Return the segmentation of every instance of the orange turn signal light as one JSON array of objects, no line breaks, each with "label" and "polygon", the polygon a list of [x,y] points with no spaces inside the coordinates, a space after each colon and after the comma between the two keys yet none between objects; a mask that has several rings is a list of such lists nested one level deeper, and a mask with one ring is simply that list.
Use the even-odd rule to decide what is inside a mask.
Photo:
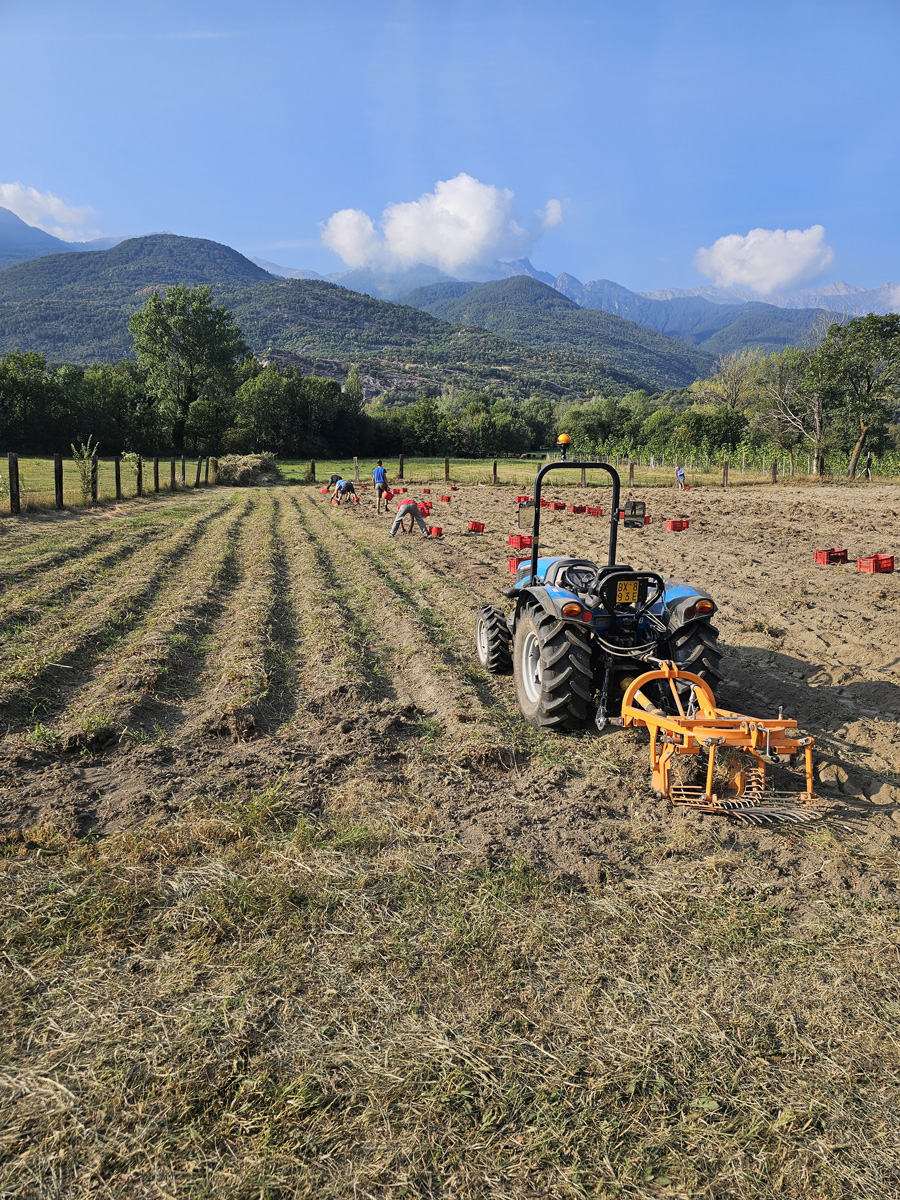
[{"label": "orange turn signal light", "polygon": [[577,616],[582,613],[583,609],[581,603],[571,602],[567,602],[562,606],[561,611],[562,615],[571,617],[573,616]]}]

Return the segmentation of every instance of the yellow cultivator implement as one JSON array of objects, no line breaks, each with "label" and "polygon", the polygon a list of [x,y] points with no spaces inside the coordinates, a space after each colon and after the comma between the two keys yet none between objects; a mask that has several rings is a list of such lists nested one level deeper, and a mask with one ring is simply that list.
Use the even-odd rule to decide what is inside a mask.
[{"label": "yellow cultivator implement", "polygon": [[[635,678],[624,693],[619,723],[624,726],[644,726],[649,730],[653,788],[674,805],[736,817],[757,824],[775,820],[802,822],[816,819],[822,814],[816,809],[812,757],[813,738],[793,735],[798,723],[789,719],[761,720],[719,708],[708,684],[698,676],[677,668],[672,662],[664,662],[657,668]],[[802,754],[806,789],[794,792],[766,792],[766,763],[780,764]],[[660,688],[670,690],[675,712],[668,715],[647,695],[648,684],[656,684],[651,693],[659,697]]]}]

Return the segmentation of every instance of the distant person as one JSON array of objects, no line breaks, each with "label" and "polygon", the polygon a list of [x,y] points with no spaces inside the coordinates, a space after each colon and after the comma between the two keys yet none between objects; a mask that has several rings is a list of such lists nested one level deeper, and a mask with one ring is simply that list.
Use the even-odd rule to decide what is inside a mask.
[{"label": "distant person", "polygon": [[683,466],[679,466],[675,471],[677,486],[679,490],[684,490],[686,485],[686,480],[685,471]]},{"label": "distant person", "polygon": [[[405,517],[411,516],[418,525],[422,533],[429,536],[429,530],[422,517],[417,500],[410,498],[405,498],[399,502],[396,514],[390,532],[390,536],[394,537],[398,530],[403,524]],[[409,531],[412,532],[412,524]]]},{"label": "distant person", "polygon": [[334,486],[334,496],[337,500],[339,506],[345,498],[352,502],[357,502],[354,484],[350,481],[338,478]]},{"label": "distant person", "polygon": [[[377,506],[377,513],[381,512],[382,499],[388,490],[387,477],[386,469],[383,467],[382,460],[377,460],[377,464],[372,473],[373,477],[376,502]],[[385,511],[387,511],[387,501],[385,501]]]},{"label": "distant person", "polygon": [[868,451],[864,466],[864,472],[866,479],[871,480],[872,454]]},{"label": "distant person", "polygon": [[334,486],[341,478],[340,474],[331,474],[327,487],[330,489],[334,487]]}]

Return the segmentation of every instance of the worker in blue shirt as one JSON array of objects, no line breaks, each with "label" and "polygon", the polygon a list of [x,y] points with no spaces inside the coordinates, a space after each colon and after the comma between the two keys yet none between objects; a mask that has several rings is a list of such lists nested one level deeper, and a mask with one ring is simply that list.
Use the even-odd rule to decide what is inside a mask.
[{"label": "worker in blue shirt", "polygon": [[[382,460],[378,460],[377,464],[372,473],[373,477],[377,511],[380,515],[382,500],[388,489],[386,469],[383,467]],[[385,510],[387,513],[387,501],[385,501]]]}]

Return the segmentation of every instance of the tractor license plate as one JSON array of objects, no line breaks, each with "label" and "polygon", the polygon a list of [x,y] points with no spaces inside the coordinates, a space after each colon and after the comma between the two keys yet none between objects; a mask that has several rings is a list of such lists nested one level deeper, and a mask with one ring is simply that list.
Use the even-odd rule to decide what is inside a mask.
[{"label": "tractor license plate", "polygon": [[616,587],[616,596],[615,601],[616,605],[633,603],[639,600],[639,585],[638,581],[619,581]]}]

